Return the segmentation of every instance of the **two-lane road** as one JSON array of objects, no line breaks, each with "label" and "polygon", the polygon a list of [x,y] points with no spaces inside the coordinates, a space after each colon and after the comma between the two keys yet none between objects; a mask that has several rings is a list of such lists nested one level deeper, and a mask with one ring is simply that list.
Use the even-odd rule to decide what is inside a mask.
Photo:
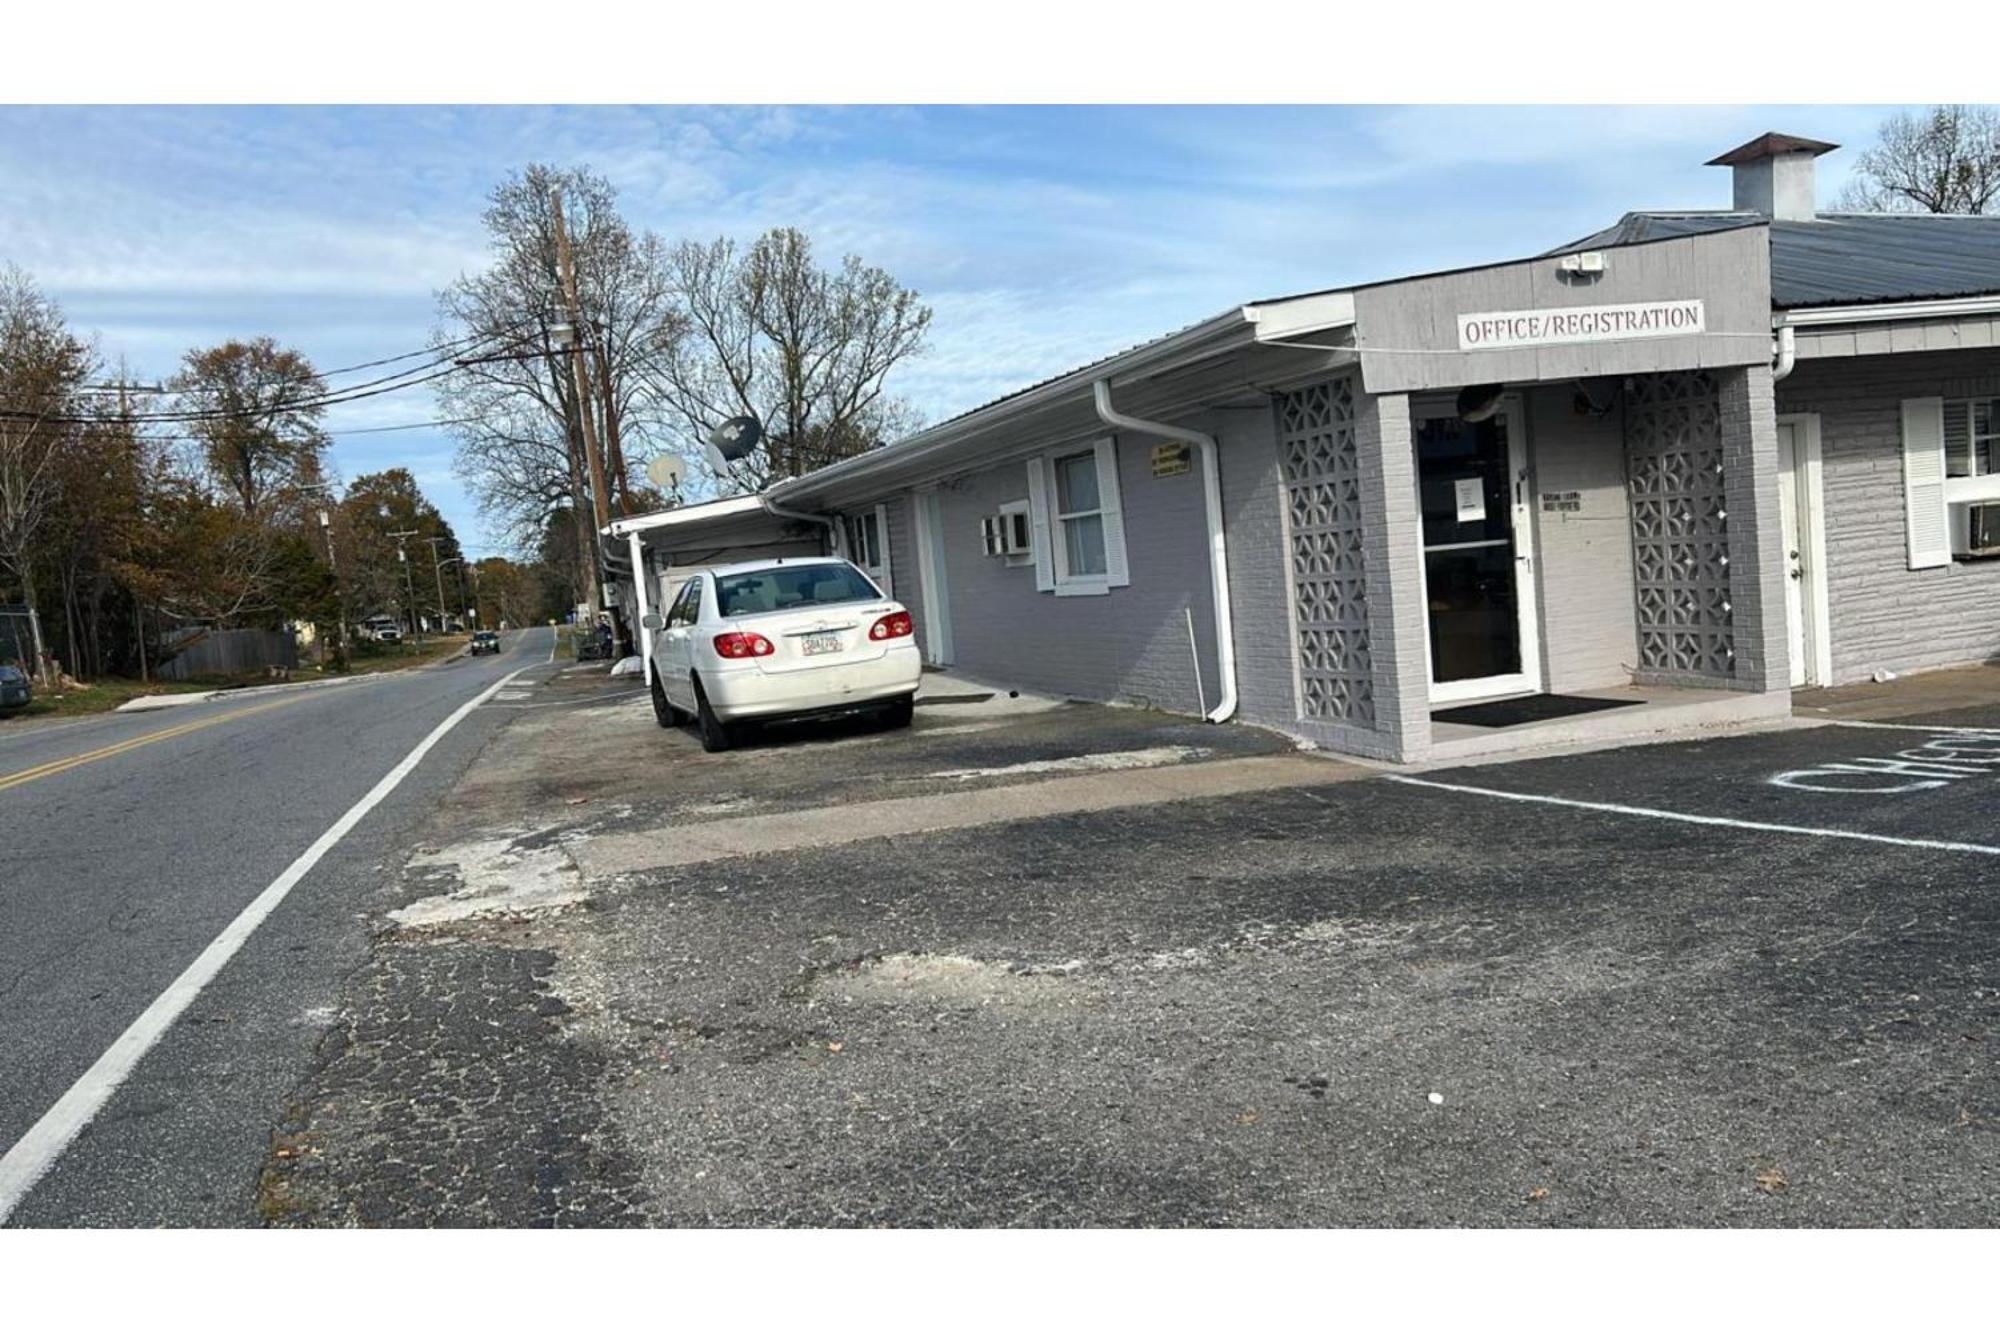
[{"label": "two-lane road", "polygon": [[[281,1100],[327,1026],[336,978],[362,956],[368,901],[404,853],[413,828],[507,718],[505,709],[473,708],[440,736],[436,730],[513,671],[533,680],[550,658],[553,632],[543,627],[508,634],[502,654],[319,688],[273,691],[0,736],[0,1211],[13,1225],[254,1223],[254,1175]],[[149,1037],[142,1029],[162,1013],[161,998],[213,945],[250,931],[196,996]],[[79,1079],[113,1088],[86,1116]],[[119,1042],[139,1056],[116,1069]],[[58,1153],[46,1146],[74,1134]]]}]

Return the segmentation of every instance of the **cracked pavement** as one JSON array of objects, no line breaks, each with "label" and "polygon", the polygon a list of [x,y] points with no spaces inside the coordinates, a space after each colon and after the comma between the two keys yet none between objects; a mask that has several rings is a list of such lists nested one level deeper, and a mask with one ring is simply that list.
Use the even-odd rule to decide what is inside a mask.
[{"label": "cracked pavement", "polygon": [[[571,855],[597,836],[673,838],[689,825],[816,808],[852,821],[949,771],[973,769],[1001,813],[1010,788],[1052,780],[1033,764],[1096,751],[1217,747],[1178,766],[1299,763],[1274,737],[1122,710],[1075,707],[969,729],[940,706],[903,735],[839,724],[713,757],[581,671],[537,691],[577,706],[526,711],[496,737],[431,819],[422,851],[388,895],[370,959],[345,983],[340,1029],[300,1087],[264,1170],[261,1205],[280,1224],[824,1226],[1990,1225],[2000,1200],[2000,967],[1995,867],[1966,855],[1665,824],[1397,786],[1329,762],[1323,782],[1121,806],[586,876]],[[1511,788],[1612,787],[1688,770],[1715,800],[1726,782],[1856,741],[1829,728],[1665,746],[1508,766]],[[580,877],[574,901],[510,906],[506,869],[554,856]],[[468,893],[465,854],[484,841],[490,909],[395,927],[385,912]]]}]

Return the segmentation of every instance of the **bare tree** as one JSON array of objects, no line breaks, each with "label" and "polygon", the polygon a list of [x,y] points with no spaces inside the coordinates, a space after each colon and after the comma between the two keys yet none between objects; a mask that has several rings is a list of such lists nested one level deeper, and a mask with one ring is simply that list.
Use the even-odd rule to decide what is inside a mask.
[{"label": "bare tree", "polygon": [[[607,480],[614,508],[623,508],[632,490],[632,466],[657,450],[661,422],[645,401],[650,392],[637,366],[672,335],[673,292],[662,246],[652,235],[635,236],[618,214],[614,188],[593,172],[532,165],[495,188],[483,218],[492,246],[493,264],[438,293],[439,346],[484,339],[440,385],[441,402],[458,442],[457,468],[486,514],[498,520],[519,549],[538,545],[552,515],[561,510],[589,511],[590,499],[574,380],[550,330],[568,319],[562,311],[550,196],[561,190],[586,326],[584,333],[592,375],[589,408],[604,428]],[[575,524],[580,556],[588,560],[589,528]]]},{"label": "bare tree", "polygon": [[1899,113],[1881,124],[1877,145],[1862,153],[1856,164],[1858,175],[1841,195],[1840,206],[1845,211],[1916,211],[1943,214],[1978,214],[1987,212],[2000,197],[2000,112],[1994,108],[1943,104],[1921,114]]},{"label": "bare tree", "polygon": [[765,426],[766,449],[717,481],[732,489],[752,490],[870,449],[913,420],[908,406],[886,395],[886,380],[897,365],[920,352],[933,314],[915,292],[901,286],[885,271],[849,254],[835,270],[817,266],[809,238],[794,228],[770,230],[743,251],[727,238],[705,244],[685,242],[672,251],[672,267],[681,302],[680,334],[647,363],[661,406],[690,437],[699,437],[730,416],[753,415]]}]

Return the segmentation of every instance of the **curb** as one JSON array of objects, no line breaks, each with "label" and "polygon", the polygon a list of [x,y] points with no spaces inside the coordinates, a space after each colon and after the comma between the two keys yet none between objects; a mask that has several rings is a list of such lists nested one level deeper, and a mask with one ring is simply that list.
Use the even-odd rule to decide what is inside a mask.
[{"label": "curb", "polygon": [[276,683],[271,685],[220,689],[209,691],[147,696],[133,699],[111,711],[118,713],[132,713],[147,712],[228,698],[252,697],[282,692],[313,690],[358,684],[396,674],[392,671],[351,677],[309,681]]}]

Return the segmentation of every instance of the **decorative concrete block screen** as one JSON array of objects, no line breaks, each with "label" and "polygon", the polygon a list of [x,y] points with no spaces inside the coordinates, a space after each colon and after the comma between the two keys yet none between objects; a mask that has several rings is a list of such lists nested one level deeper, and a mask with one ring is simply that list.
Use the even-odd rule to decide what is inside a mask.
[{"label": "decorative concrete block screen", "polygon": [[1285,483],[1301,710],[1304,718],[1365,726],[1374,723],[1373,671],[1369,636],[1363,544],[1363,516],[1351,381],[1344,378],[1278,395],[1278,428]]},{"label": "decorative concrete block screen", "polygon": [[1721,422],[1714,379],[1707,371],[1638,375],[1627,390],[1625,415],[1640,668],[1652,677],[1729,678],[1735,674],[1734,632]]}]

